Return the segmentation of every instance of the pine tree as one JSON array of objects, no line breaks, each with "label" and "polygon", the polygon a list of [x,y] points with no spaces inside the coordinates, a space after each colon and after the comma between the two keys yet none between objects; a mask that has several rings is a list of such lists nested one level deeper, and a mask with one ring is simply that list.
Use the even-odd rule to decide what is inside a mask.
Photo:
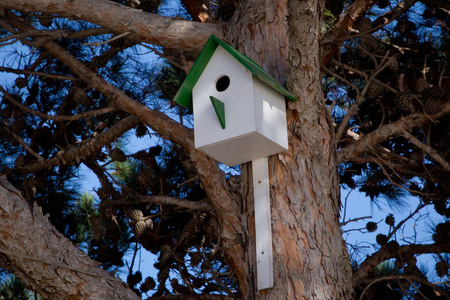
[{"label": "pine tree", "polygon": [[[417,257],[432,252],[437,260],[431,264],[436,276],[447,277],[449,199],[449,112],[448,28],[450,20],[446,1],[377,1],[335,1],[271,2],[255,0],[240,2],[226,0],[211,2],[182,0],[175,9],[160,1],[95,1],[1,0],[1,70],[12,76],[0,88],[0,149],[1,153],[0,210],[6,213],[1,219],[0,266],[22,278],[25,285],[35,287],[44,298],[92,298],[133,299],[148,296],[193,296],[205,294],[247,299],[273,299],[291,297],[315,299],[366,297],[382,299],[449,294],[444,287],[437,285],[417,264]],[[274,287],[263,292],[257,291],[251,168],[248,163],[228,169],[195,149],[192,113],[171,101],[210,35],[215,34],[261,66],[298,99],[287,104],[289,151],[269,158],[274,255]],[[362,192],[373,205],[392,210],[385,220],[366,220],[359,230],[373,246],[370,250],[350,242],[345,246],[340,226],[359,221],[347,219],[348,202],[340,202],[340,187]],[[415,219],[422,227],[430,207],[439,218],[426,238],[405,237],[401,233]],[[100,182],[95,195],[80,196],[75,176],[83,163]],[[137,264],[139,249],[145,249],[156,255],[155,276],[144,278]],[[125,143],[132,135],[134,140],[151,139],[140,151],[127,150]],[[127,271],[127,286],[105,271]],[[405,197],[415,197],[418,208],[409,207]],[[410,217],[400,217],[398,211],[412,211]],[[149,51],[160,58],[148,62]],[[125,253],[134,253],[128,262]],[[86,251],[81,253],[72,243]]]}]

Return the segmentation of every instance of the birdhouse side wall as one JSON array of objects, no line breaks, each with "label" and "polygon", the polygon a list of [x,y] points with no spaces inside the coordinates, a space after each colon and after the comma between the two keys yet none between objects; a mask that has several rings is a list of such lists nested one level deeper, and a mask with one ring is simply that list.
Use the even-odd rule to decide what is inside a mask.
[{"label": "birdhouse side wall", "polygon": [[[208,64],[203,71],[192,91],[193,101],[194,125],[195,144],[197,148],[240,136],[256,130],[252,74],[240,63],[224,49],[219,45],[211,58]],[[225,117],[225,127],[223,130],[210,99],[211,96],[224,103]],[[220,78],[226,76],[229,78],[229,85],[223,90],[223,86],[218,86],[218,82]]]},{"label": "birdhouse side wall", "polygon": [[253,83],[255,99],[256,130],[256,131],[271,140],[275,143],[281,146],[284,151],[288,150],[287,124],[286,115],[286,102],[284,96],[253,76]]}]

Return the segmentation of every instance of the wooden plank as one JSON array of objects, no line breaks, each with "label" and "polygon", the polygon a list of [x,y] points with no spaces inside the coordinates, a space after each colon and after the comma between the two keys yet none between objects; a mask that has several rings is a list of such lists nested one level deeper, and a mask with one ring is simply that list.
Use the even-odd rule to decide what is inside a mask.
[{"label": "wooden plank", "polygon": [[255,219],[256,241],[257,275],[257,284],[258,290],[268,289],[273,287],[273,261],[272,238],[270,203],[270,191],[269,180],[268,157],[252,160],[254,195]]}]

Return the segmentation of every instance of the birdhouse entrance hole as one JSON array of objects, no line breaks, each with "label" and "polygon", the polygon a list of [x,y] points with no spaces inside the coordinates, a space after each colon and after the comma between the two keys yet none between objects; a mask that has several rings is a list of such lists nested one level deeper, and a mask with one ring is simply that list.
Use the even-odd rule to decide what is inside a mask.
[{"label": "birdhouse entrance hole", "polygon": [[216,88],[218,92],[222,92],[226,90],[229,87],[230,83],[230,78],[226,75],[220,75],[216,81]]}]

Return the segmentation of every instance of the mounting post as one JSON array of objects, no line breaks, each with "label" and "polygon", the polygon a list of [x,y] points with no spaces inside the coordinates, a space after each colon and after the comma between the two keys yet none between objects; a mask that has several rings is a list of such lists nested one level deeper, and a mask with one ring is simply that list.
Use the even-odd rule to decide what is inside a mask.
[{"label": "mounting post", "polygon": [[272,238],[270,199],[269,172],[268,165],[268,157],[264,157],[252,161],[253,176],[254,198],[255,220],[256,249],[257,269],[257,286],[258,290],[268,289],[273,287],[273,261]]}]

